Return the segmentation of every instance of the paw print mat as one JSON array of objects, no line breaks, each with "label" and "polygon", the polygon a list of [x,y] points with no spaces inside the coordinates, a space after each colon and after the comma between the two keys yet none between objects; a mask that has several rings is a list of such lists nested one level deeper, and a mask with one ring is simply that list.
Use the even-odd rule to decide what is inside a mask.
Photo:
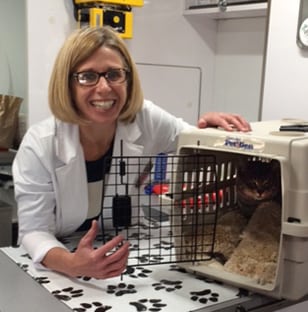
[{"label": "paw print mat", "polygon": [[[237,298],[242,295],[239,289],[186,272],[173,263],[155,264],[155,258],[151,265],[142,265],[142,260],[136,265],[128,265],[127,269],[120,277],[104,280],[98,280],[88,277],[70,278],[52,271],[41,271],[35,269],[29,256],[22,247],[15,248],[9,247],[1,249],[27,273],[54,296],[65,303],[73,311],[81,312],[86,311],[91,312],[114,311],[136,312],[143,311],[169,311],[186,312],[196,310]],[[140,244],[150,242],[146,239],[134,243],[134,238],[137,233],[131,233],[131,254],[138,252],[139,258],[148,260],[149,255],[145,251],[140,256]],[[73,251],[80,238],[80,232],[62,240],[68,248]],[[152,245],[166,245],[166,242],[162,242],[158,240],[151,240]],[[103,244],[99,235],[94,243],[97,247]],[[167,244],[166,248],[175,248]],[[148,233],[145,227],[144,232]],[[138,233],[140,237],[140,229]]]}]

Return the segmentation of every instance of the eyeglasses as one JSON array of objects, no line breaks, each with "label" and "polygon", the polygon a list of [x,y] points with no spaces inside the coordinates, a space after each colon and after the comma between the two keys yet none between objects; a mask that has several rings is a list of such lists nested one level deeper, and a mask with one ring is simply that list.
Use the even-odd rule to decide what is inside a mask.
[{"label": "eyeglasses", "polygon": [[73,73],[72,77],[81,85],[84,86],[92,86],[96,85],[99,81],[100,77],[104,77],[109,85],[114,85],[123,83],[127,80],[128,76],[128,70],[121,68],[118,69],[111,69],[105,72],[101,72],[101,73],[93,71],[85,71],[81,72]]}]

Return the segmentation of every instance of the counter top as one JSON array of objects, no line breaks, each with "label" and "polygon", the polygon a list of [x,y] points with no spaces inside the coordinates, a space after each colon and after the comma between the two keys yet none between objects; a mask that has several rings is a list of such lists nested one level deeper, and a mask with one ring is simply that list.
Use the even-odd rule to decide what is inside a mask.
[{"label": "counter top", "polygon": [[[155,265],[155,261],[153,258],[153,265],[147,265],[129,266],[126,272],[120,277],[104,280],[98,280],[91,278],[83,277],[72,279],[52,271],[39,271],[35,269],[30,258],[22,247],[16,248],[8,247],[1,250],[25,272],[50,293],[75,311],[108,311],[106,310],[131,312],[142,311],[193,311],[225,301],[237,298],[241,295],[239,289],[206,279],[208,278],[193,275],[179,268],[174,264],[161,264]],[[66,238],[64,242],[70,250],[74,249],[80,237],[77,235]],[[102,244],[99,235],[95,243],[97,246]],[[131,249],[131,253],[137,252]],[[135,243],[131,240],[133,247]],[[144,239],[144,243],[148,242]]]},{"label": "counter top", "polygon": [[4,252],[0,251],[0,270],[1,274],[0,285],[0,312],[15,312],[28,311],[37,312],[41,311],[48,312],[68,312],[72,310],[67,306],[53,296],[51,296],[49,291],[43,287],[27,273],[21,269],[19,265],[6,256]]},{"label": "counter top", "polygon": [[[236,311],[233,309],[222,308],[236,302],[249,301],[249,296],[247,292],[234,287],[186,272],[171,261],[170,263],[156,264],[164,257],[163,253],[154,257],[151,265],[142,265],[142,260],[137,266],[129,264],[125,273],[120,277],[104,280],[98,280],[86,277],[70,278],[55,272],[43,270],[39,271],[35,269],[29,256],[22,247],[15,248],[10,247],[0,249],[0,268],[1,272],[0,287],[0,312],[37,311],[53,311],[62,312],[74,310],[79,312],[122,311],[128,312],[151,311],[175,311],[179,312],[200,311]],[[76,234],[63,240],[68,249],[73,250],[80,238],[80,234]],[[139,250],[132,238],[131,243],[132,249],[130,259],[134,258],[136,252],[136,257],[147,258],[146,254],[139,255]],[[102,244],[101,235],[95,240],[95,247]],[[154,244],[165,244],[167,250],[170,246],[164,242],[152,242]],[[149,240],[145,238],[142,243],[147,244]]]}]

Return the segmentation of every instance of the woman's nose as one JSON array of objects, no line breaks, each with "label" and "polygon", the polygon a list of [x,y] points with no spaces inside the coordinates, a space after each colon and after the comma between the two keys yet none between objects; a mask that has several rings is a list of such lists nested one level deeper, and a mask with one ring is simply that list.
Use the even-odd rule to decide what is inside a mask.
[{"label": "woman's nose", "polygon": [[106,88],[110,89],[110,86],[107,80],[104,76],[100,76],[98,81],[96,85],[96,87],[101,88]]}]

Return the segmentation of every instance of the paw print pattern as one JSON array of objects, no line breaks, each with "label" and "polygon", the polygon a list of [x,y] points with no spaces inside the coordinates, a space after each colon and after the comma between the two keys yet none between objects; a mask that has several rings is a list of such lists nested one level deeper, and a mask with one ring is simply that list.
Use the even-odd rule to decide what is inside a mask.
[{"label": "paw print pattern", "polygon": [[32,260],[32,259],[28,253],[24,254],[22,254],[21,257],[31,260]]},{"label": "paw print pattern", "polygon": [[83,290],[81,289],[74,290],[74,288],[72,287],[68,287],[61,290],[56,290],[51,293],[58,299],[64,301],[68,301],[72,299],[73,298],[75,298],[83,296]]},{"label": "paw print pattern", "polygon": [[83,280],[84,281],[89,281],[93,278],[86,276],[80,276],[82,277],[77,277]]},{"label": "paw print pattern", "polygon": [[186,273],[187,275],[187,271],[185,269],[173,264],[171,264],[170,267],[169,271],[176,271],[182,273]]},{"label": "paw print pattern", "polygon": [[36,277],[34,278],[36,282],[37,281],[39,284],[43,285],[41,284],[46,284],[50,283],[50,279],[49,281],[48,277]]},{"label": "paw print pattern", "polygon": [[192,301],[197,301],[203,304],[207,304],[208,302],[209,301],[214,302],[218,302],[219,293],[211,293],[213,292],[209,289],[205,289],[201,291],[196,291],[190,292]]},{"label": "paw print pattern", "polygon": [[145,254],[135,258],[138,259],[139,263],[148,264],[157,264],[163,261],[164,259],[161,255]]},{"label": "paw print pattern", "polygon": [[89,309],[90,309],[94,308],[93,312],[104,312],[109,310],[113,308],[110,306],[105,306],[100,302],[93,302],[91,303],[82,303],[81,302],[80,307],[73,308],[73,311],[78,312],[85,312]]},{"label": "paw print pattern", "polygon": [[131,252],[140,250],[139,249],[139,244],[130,244],[129,251]]},{"label": "paw print pattern", "polygon": [[198,280],[203,281],[208,284],[215,283],[213,284],[223,285],[224,283],[220,281],[211,279],[206,277],[200,276],[196,276],[197,281]]},{"label": "paw print pattern", "polygon": [[[149,311],[156,312],[161,311],[162,308],[168,306],[160,301],[163,301],[160,299],[141,299],[141,300],[133,302],[131,302],[128,304],[135,306],[137,310],[137,312],[145,311]],[[151,306],[148,308],[149,303]]]},{"label": "paw print pattern", "polygon": [[134,267],[128,266],[124,274],[125,275],[129,275],[129,277],[134,278],[147,278],[152,271],[148,269],[146,269],[142,267]]},{"label": "paw print pattern", "polygon": [[147,233],[141,232],[135,232],[133,233],[129,233],[128,238],[130,241],[137,240],[135,241],[146,240],[151,239],[151,235]]},{"label": "paw print pattern", "polygon": [[110,294],[115,294],[115,296],[124,296],[122,295],[137,293],[137,290],[136,290],[134,285],[130,284],[126,285],[125,283],[120,283],[117,285],[108,285],[107,289],[107,293]]},{"label": "paw print pattern", "polygon": [[168,250],[172,249],[174,245],[173,242],[169,242],[167,241],[161,240],[159,243],[155,244],[154,245],[155,248],[164,249],[164,250]]},{"label": "paw print pattern", "polygon": [[29,267],[29,265],[27,264],[17,263],[17,264],[23,271],[27,272]]},{"label": "paw print pattern", "polygon": [[102,242],[106,242],[111,240],[111,239],[115,236],[110,233],[105,233],[104,235],[100,234],[97,235],[95,239],[95,241],[101,244]]},{"label": "paw print pattern", "polygon": [[182,281],[176,281],[166,280],[164,279],[157,283],[152,284],[155,290],[159,291],[160,290],[164,290],[168,292],[171,292],[182,288]]}]

